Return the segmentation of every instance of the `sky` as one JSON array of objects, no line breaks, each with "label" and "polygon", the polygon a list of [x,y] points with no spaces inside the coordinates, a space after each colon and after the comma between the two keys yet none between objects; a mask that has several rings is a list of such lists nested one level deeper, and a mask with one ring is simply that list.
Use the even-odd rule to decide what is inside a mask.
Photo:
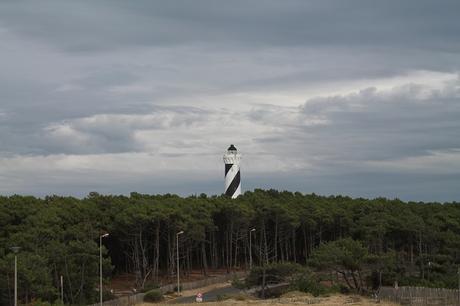
[{"label": "sky", "polygon": [[126,1],[122,0],[34,1],[0,0],[0,194],[85,196],[93,191],[105,194],[128,194],[133,191],[152,194],[175,193],[184,196],[203,193],[220,195],[224,190],[224,167],[222,157],[229,145],[234,144],[243,156],[241,170],[243,191],[264,188],[330,195],[397,198],[409,201],[460,201],[460,1],[409,1],[250,0],[220,1],[210,0]]}]

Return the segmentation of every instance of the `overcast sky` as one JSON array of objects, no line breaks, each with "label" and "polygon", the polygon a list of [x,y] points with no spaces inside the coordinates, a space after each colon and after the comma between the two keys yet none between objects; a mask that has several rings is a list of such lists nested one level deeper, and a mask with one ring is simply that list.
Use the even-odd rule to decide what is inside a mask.
[{"label": "overcast sky", "polygon": [[94,1],[36,1],[0,0],[0,194],[67,195],[82,197],[91,192],[123,194],[135,191],[145,193],[222,194],[224,186],[224,169],[222,156],[229,145],[234,144],[243,155],[242,172],[242,189],[269,188],[327,195],[342,194],[357,197],[385,197],[419,201],[460,201],[460,1],[323,1],[292,0],[190,1]]}]

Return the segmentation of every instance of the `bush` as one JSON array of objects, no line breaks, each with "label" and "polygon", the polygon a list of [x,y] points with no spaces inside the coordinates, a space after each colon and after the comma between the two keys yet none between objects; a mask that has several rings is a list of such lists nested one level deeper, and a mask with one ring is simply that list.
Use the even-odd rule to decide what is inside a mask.
[{"label": "bush", "polygon": [[228,295],[224,294],[220,294],[216,296],[216,300],[220,302],[221,301],[228,300],[230,297]]},{"label": "bush", "polygon": [[312,294],[314,296],[325,295],[330,293],[334,293],[338,292],[345,293],[344,289],[347,290],[348,288],[340,284],[337,284],[331,287],[326,286],[321,282],[321,278],[316,274],[307,269],[305,269],[300,273],[294,274],[290,281],[291,289],[303,292]]},{"label": "bush", "polygon": [[306,270],[304,272],[294,275],[290,283],[291,289],[296,290],[303,292],[312,294],[314,296],[324,295],[333,291],[338,291],[338,288],[329,288],[322,284],[321,283],[319,278],[316,275]]},{"label": "bush", "polygon": [[240,278],[235,277],[234,279],[233,277],[232,283],[231,283],[234,288],[240,289],[244,289],[246,288],[246,284],[244,280],[238,279]]},{"label": "bush", "polygon": [[163,300],[163,295],[159,289],[154,289],[147,292],[144,297],[144,301],[147,302],[158,302]]},{"label": "bush", "polygon": [[46,301],[41,301],[43,300],[40,299],[32,301],[31,305],[36,306],[51,306],[52,304]]},{"label": "bush", "polygon": [[103,301],[106,301],[115,299],[116,297],[111,291],[107,290],[103,290]]},{"label": "bush", "polygon": [[273,284],[280,283],[287,280],[291,275],[304,271],[305,268],[298,264],[292,263],[273,263],[267,265],[263,267],[254,267],[250,272],[246,280],[246,284],[248,287],[262,285],[264,269],[265,269],[266,284]]},{"label": "bush", "polygon": [[[175,287],[174,285],[173,292],[176,292],[177,294],[178,288],[177,284]],[[179,288],[182,293],[183,290],[183,286],[181,285],[180,284]]]},{"label": "bush", "polygon": [[341,293],[342,294],[349,294],[351,292],[349,287],[343,284],[334,284],[331,288],[332,291]]}]

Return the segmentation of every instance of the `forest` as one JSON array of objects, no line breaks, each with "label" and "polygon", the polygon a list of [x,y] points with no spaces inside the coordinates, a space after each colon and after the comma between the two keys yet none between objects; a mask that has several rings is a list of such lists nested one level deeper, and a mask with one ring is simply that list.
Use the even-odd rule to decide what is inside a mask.
[{"label": "forest", "polygon": [[205,195],[182,197],[175,195],[151,195],[132,193],[128,196],[103,195],[93,192],[83,199],[55,196],[40,198],[29,196],[16,196],[0,197],[0,305],[11,305],[13,293],[14,255],[10,248],[17,246],[21,248],[17,254],[19,298],[23,304],[35,300],[55,303],[59,298],[61,274],[64,281],[64,303],[69,304],[87,304],[97,301],[99,274],[99,238],[106,233],[110,234],[102,239],[104,275],[105,281],[124,272],[135,275],[137,288],[142,289],[147,283],[156,282],[176,272],[176,233],[185,231],[179,238],[180,272],[186,274],[193,269],[201,271],[205,276],[211,269],[239,270],[248,268],[251,252],[254,267],[288,262],[310,267],[345,284],[352,290],[361,291],[381,285],[393,285],[396,280],[400,286],[411,285],[454,288],[458,286],[457,270],[460,265],[460,203],[423,203],[381,198],[369,199],[296,193],[283,191],[257,189],[246,193],[233,200],[223,196],[209,196]]}]

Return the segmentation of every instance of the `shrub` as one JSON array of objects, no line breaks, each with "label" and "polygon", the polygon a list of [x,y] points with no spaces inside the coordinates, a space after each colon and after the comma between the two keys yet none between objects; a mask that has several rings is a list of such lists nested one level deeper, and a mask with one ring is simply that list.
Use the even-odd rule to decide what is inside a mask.
[{"label": "shrub", "polygon": [[317,296],[326,294],[332,291],[336,291],[336,288],[329,288],[320,283],[320,279],[316,275],[306,270],[302,273],[299,273],[293,276],[290,283],[291,289],[300,291],[314,295],[312,296]]},{"label": "shrub", "polygon": [[144,301],[147,302],[158,302],[163,300],[163,295],[159,289],[154,289],[147,292],[144,297]]},{"label": "shrub", "polygon": [[116,297],[111,291],[107,290],[103,290],[103,301],[106,301],[115,299]]},{"label": "shrub", "polygon": [[227,300],[230,298],[228,295],[224,294],[220,294],[216,296],[216,300],[218,301],[222,301]]},{"label": "shrub", "polygon": [[[175,287],[174,285],[173,292],[176,292],[177,294],[178,289],[177,284]],[[179,288],[182,293],[183,290],[183,286],[181,285],[180,284]]]},{"label": "shrub", "polygon": [[48,301],[43,301],[40,299],[36,300],[31,303],[31,305],[36,306],[51,306],[51,303],[47,302]]},{"label": "shrub", "polygon": [[232,283],[231,283],[234,288],[240,289],[244,289],[246,288],[246,284],[245,281],[236,277],[234,279],[233,277]]},{"label": "shrub", "polygon": [[246,280],[246,285],[250,287],[251,286],[257,286],[262,284],[263,278],[264,268],[265,270],[266,284],[273,284],[280,283],[287,280],[291,276],[296,273],[302,272],[305,268],[298,264],[292,263],[273,263],[267,265],[263,267],[254,267],[250,272]]}]

